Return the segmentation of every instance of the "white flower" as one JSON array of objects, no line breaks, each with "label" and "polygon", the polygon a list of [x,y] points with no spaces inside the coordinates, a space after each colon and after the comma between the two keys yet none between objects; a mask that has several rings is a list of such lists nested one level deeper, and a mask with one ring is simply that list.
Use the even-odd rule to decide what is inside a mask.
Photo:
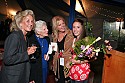
[{"label": "white flower", "polygon": [[96,52],[96,56],[98,56],[98,52]]},{"label": "white flower", "polygon": [[94,41],[98,42],[97,41],[101,40],[101,37],[99,37]]},{"label": "white flower", "polygon": [[90,46],[91,45],[87,45],[83,51],[82,52],[86,51]]},{"label": "white flower", "polygon": [[100,52],[100,48],[96,49],[93,51],[97,52]]},{"label": "white flower", "polygon": [[103,41],[107,44],[108,42],[109,44],[109,40],[108,40]]}]

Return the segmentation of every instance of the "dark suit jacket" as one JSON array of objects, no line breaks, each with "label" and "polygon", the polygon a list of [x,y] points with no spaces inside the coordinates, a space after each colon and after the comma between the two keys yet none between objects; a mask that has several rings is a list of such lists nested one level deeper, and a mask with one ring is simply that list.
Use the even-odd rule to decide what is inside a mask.
[{"label": "dark suit jacket", "polygon": [[2,72],[1,81],[0,83],[28,83],[29,81],[30,68],[29,57],[27,51],[27,43],[24,39],[24,36],[21,30],[17,31],[15,31],[10,34],[7,38],[5,42],[4,49],[4,54],[3,61]]},{"label": "dark suit jacket", "polygon": [[[34,34],[30,35],[29,40],[29,46],[32,46],[30,45],[35,44],[37,47],[36,52],[32,55],[37,59],[32,60],[31,58],[30,60],[31,67],[30,74],[30,81],[34,80],[35,82],[36,83],[42,83],[42,63],[41,52],[41,48],[39,43],[37,39],[36,38],[35,34],[33,33]],[[45,37],[46,40],[47,38],[48,44],[50,42],[49,37]]]}]

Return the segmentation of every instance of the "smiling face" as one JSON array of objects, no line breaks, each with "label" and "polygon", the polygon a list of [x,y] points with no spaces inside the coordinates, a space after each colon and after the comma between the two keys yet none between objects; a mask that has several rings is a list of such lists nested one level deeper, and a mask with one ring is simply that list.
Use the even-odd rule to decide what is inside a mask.
[{"label": "smiling face", "polygon": [[57,20],[58,24],[57,28],[59,32],[65,32],[66,28],[66,25],[64,21],[63,20],[59,20],[58,22]]},{"label": "smiling face", "polygon": [[74,22],[72,28],[73,26],[73,31],[74,37],[75,35],[78,39],[80,37],[83,31],[83,27],[80,22]]},{"label": "smiling face", "polygon": [[48,30],[46,25],[42,25],[44,26],[41,26],[41,28],[38,32],[38,33],[40,36],[42,38],[46,36],[48,36]]},{"label": "smiling face", "polygon": [[20,24],[21,28],[21,29],[25,35],[26,32],[27,34],[27,32],[32,30],[34,25],[34,20],[32,16],[30,15],[28,15],[24,17],[23,18]]}]

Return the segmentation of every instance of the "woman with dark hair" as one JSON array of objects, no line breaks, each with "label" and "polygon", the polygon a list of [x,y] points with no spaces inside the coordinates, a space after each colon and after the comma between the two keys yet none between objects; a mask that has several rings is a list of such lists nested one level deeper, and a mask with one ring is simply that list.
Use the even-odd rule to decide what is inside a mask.
[{"label": "woman with dark hair", "polygon": [[[72,66],[69,72],[69,76],[71,79],[71,83],[87,83],[88,79],[87,81],[90,70],[90,66],[88,62],[88,60],[81,61],[79,60],[75,60],[76,55],[73,55],[72,57],[72,61],[71,59],[73,65]],[[75,46],[75,42],[76,42],[81,39],[86,37],[86,33],[84,25],[84,23],[81,19],[78,19],[74,20],[74,21],[72,25],[72,30],[74,37],[73,43],[72,46],[73,48]]]}]

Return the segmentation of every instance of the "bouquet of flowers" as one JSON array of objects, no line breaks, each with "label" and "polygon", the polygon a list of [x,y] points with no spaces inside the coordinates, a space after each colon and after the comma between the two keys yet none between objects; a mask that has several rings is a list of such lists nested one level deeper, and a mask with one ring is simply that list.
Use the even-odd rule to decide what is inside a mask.
[{"label": "bouquet of flowers", "polygon": [[96,59],[96,56],[98,56],[98,52],[100,52],[100,50],[102,47],[103,46],[96,47],[96,45],[93,45],[100,40],[102,39],[99,37],[97,39],[93,37],[88,37],[90,36],[83,38],[85,39],[80,40],[75,43],[75,47],[71,50],[71,53],[74,55],[78,55],[74,58],[77,60],[83,61],[84,60],[89,60]]},{"label": "bouquet of flowers", "polygon": [[[72,55],[76,55],[74,59],[76,60],[85,61],[83,60],[93,61],[97,59],[98,53],[99,52],[103,52],[105,55],[106,53],[105,49],[107,48],[109,51],[112,47],[111,48],[110,44],[108,40],[105,40],[105,44],[106,45],[102,44],[98,46],[97,47],[97,42],[101,40],[101,39],[99,36],[98,38],[87,36],[89,37],[85,37],[85,38],[80,40],[75,43],[75,47],[74,48],[73,47],[71,51]],[[70,68],[65,67],[64,70],[65,71],[67,72],[68,75],[69,69]],[[70,62],[69,65],[72,66],[72,62]]]}]

